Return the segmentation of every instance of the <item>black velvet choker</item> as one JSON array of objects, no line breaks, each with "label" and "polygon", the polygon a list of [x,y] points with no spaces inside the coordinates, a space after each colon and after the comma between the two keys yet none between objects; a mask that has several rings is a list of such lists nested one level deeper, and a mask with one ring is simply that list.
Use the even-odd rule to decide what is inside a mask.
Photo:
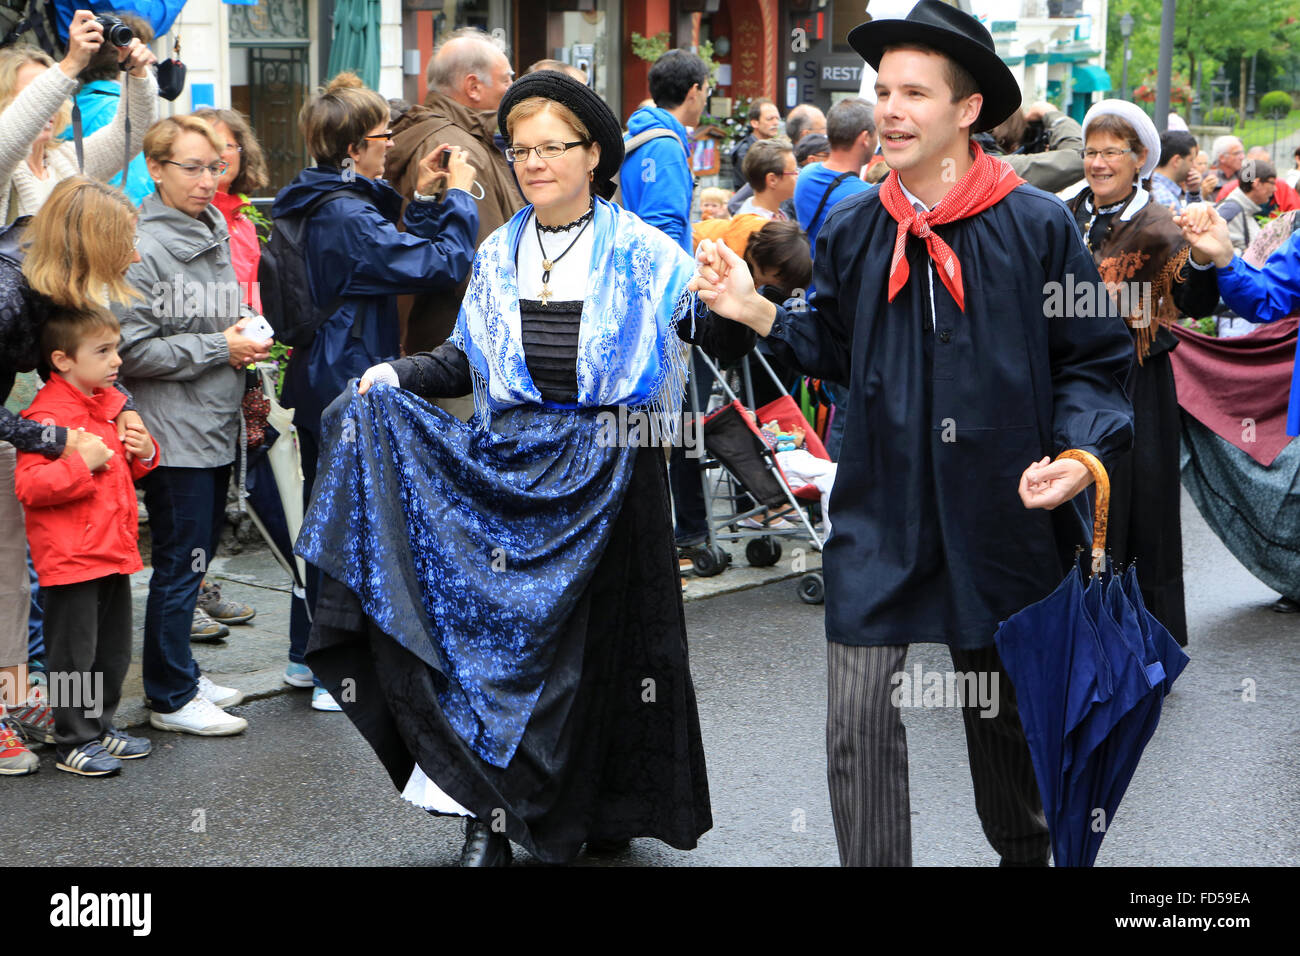
[{"label": "black velvet choker", "polygon": [[594,212],[594,199],[593,203],[585,213],[573,221],[566,224],[555,226],[550,226],[544,225],[535,219],[535,227],[541,232],[554,233],[558,233],[570,230],[584,223],[591,218]]}]

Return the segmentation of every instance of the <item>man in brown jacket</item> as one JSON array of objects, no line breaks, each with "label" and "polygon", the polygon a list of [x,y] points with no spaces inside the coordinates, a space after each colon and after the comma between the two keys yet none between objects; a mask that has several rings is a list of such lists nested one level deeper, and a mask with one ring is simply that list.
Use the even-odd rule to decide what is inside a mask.
[{"label": "man in brown jacket", "polygon": [[[497,108],[513,77],[509,61],[490,36],[469,27],[454,32],[440,44],[429,63],[427,74],[428,90],[424,104],[411,108],[394,127],[393,146],[385,159],[390,183],[410,202],[414,195],[420,159],[442,142],[466,149],[485,195],[478,202],[479,226],[476,247],[524,205],[510,167],[493,139],[497,128]],[[452,331],[469,277],[451,294],[399,296],[404,354],[432,349],[443,343]]]}]

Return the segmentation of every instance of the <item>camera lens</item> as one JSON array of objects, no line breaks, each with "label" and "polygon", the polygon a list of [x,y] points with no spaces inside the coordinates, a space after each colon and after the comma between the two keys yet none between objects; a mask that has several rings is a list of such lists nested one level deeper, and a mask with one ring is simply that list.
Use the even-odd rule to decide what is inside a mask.
[{"label": "camera lens", "polygon": [[119,48],[128,47],[134,37],[133,31],[117,17],[106,15],[100,15],[95,18],[104,28],[105,39],[110,43]]}]

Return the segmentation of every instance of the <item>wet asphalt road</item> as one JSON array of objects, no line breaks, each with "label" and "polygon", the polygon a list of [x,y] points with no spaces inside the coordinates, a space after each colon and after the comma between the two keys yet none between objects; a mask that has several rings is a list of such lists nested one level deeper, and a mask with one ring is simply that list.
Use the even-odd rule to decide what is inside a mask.
[{"label": "wet asphalt road", "polygon": [[[3,863],[11,865],[444,865],[453,862],[461,841],[458,821],[432,818],[401,801],[369,748],[343,715],[311,712],[303,690],[235,708],[252,726],[241,737],[205,739],[147,730],[157,749],[149,759],[129,763],[121,777],[91,781],[56,771],[47,748],[39,775],[0,779],[0,816],[7,834]],[[1184,495],[1185,563],[1193,661],[1165,705],[1164,716],[1101,850],[1098,865],[1285,865],[1300,862],[1300,620],[1266,609],[1276,595],[1249,575],[1214,538]],[[711,865],[832,866],[838,863],[824,777],[825,652],[821,608],[800,604],[791,581],[688,604],[687,621],[709,773],[714,826],[693,852],[679,852],[651,840],[636,840],[628,852],[610,859],[580,858],[579,865]],[[914,852],[917,865],[995,865],[975,814],[960,715],[956,710],[912,708],[904,711],[910,752]],[[909,660],[928,670],[950,667],[943,648],[918,645]],[[1255,700],[1242,700],[1246,682],[1253,682]]]}]

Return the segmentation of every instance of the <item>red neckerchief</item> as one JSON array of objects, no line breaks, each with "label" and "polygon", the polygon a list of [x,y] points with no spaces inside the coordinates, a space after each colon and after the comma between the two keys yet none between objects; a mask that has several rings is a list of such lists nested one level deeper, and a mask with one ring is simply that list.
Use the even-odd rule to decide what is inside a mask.
[{"label": "red neckerchief", "polygon": [[993,206],[1024,181],[1005,161],[986,155],[977,143],[971,143],[973,161],[969,170],[932,210],[919,213],[905,197],[896,171],[891,171],[883,182],[880,191],[881,201],[888,212],[899,224],[889,272],[888,300],[892,301],[909,279],[909,266],[904,253],[908,233],[923,239],[942,281],[960,308],[964,312],[964,297],[960,264],[952,250],[931,228],[975,215]]}]

